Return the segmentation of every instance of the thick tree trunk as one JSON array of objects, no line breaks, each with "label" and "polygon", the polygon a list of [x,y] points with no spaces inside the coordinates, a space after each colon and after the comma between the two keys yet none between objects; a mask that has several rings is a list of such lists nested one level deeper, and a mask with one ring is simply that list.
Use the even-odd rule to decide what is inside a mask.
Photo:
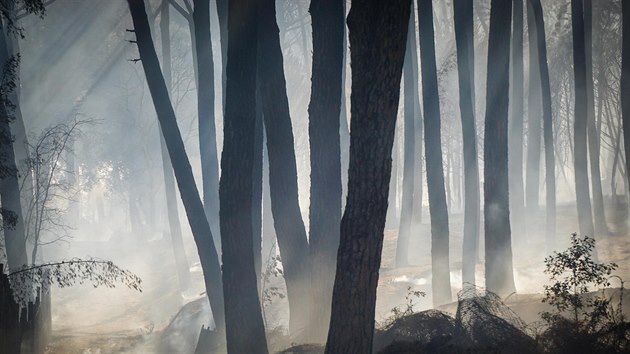
[{"label": "thick tree trunk", "polygon": [[467,0],[455,0],[453,4],[454,8],[454,19],[457,51],[460,105],[462,128],[463,144],[465,205],[464,210],[464,227],[462,263],[462,278],[463,286],[476,284],[475,275],[476,262],[478,257],[480,218],[480,193],[477,148],[477,140],[475,116],[474,71],[473,4]]},{"label": "thick tree trunk", "polygon": [[492,0],[491,5],[487,71],[487,85],[484,148],[484,203],[486,288],[500,295],[506,295],[515,291],[513,271],[510,221],[509,216],[508,167],[508,143],[507,130],[509,95],[509,66],[510,36],[506,35],[510,30],[512,7],[512,1]]},{"label": "thick tree trunk", "polygon": [[141,61],[160,125],[173,167],[181,196],[197,247],[204,275],[204,280],[216,326],[220,332],[224,327],[224,314],[221,272],[218,256],[212,237],[211,231],[203,210],[203,206],[197,190],[192,171],[184,146],[162,73],[152,39],[143,0],[128,0],[129,6],[133,21],[137,43]]},{"label": "thick tree trunk", "polygon": [[[175,188],[175,180],[173,174],[173,169],[163,135],[160,131],[160,143],[162,163],[164,179],[168,226],[169,226],[170,235],[180,287],[181,291],[189,288],[191,281],[189,266],[184,246],[179,218],[179,214]],[[171,84],[171,62],[170,39],[170,18],[169,13],[170,5],[168,0],[163,0],[161,6],[160,29],[161,35],[162,57],[162,65],[164,76],[165,84],[170,94]]]},{"label": "thick tree trunk", "polygon": [[[622,115],[624,148],[626,157],[625,162],[625,170],[630,172],[630,0],[622,0],[622,61],[620,97],[622,109]],[[626,173],[626,185],[630,185],[630,173]]]},{"label": "thick tree trunk", "polygon": [[530,12],[528,12],[527,20],[528,24],[529,66],[529,79],[527,141],[526,178],[525,195],[525,201],[528,217],[532,217],[539,207],[540,179],[540,162],[542,130],[541,105],[541,93],[540,89],[541,85],[538,57],[538,48],[536,44],[537,30],[534,18]]},{"label": "thick tree trunk", "polygon": [[223,269],[224,291],[226,302],[226,324],[227,348],[229,353],[268,353],[261,310],[257,290],[257,284],[253,251],[252,206],[256,116],[256,85],[258,34],[258,0],[236,0],[229,2],[228,17],[228,50],[225,117],[224,115],[224,145],[221,162],[220,199],[220,222],[223,252]]},{"label": "thick tree trunk", "polygon": [[547,250],[551,252],[555,247],[556,217],[556,193],[555,172],[554,141],[551,90],[547,54],[545,29],[543,11],[540,0],[529,0],[529,5],[532,11],[528,13],[533,14],[536,30],[536,40],[541,87],[543,118],[543,132],[545,155],[545,174],[546,196],[546,236]]},{"label": "thick tree trunk", "polygon": [[413,87],[416,80],[414,73],[412,63],[412,56],[416,56],[415,49],[415,36],[412,34],[416,31],[414,17],[412,14],[409,22],[404,63],[403,67],[404,87],[404,137],[403,160],[403,181],[401,211],[396,253],[396,267],[403,267],[408,265],[408,258],[409,242],[412,231],[413,208],[414,193],[415,151],[415,124],[414,97],[415,91]]},{"label": "thick tree trunk", "polygon": [[[0,104],[0,162],[2,166],[2,172],[0,176],[0,196],[5,248],[9,270],[15,270],[28,263],[26,248],[26,237],[19,183],[19,172],[17,167],[14,146],[14,138],[11,128],[10,123],[13,112],[12,108],[17,102],[9,102],[2,100]],[[0,25],[0,69],[6,74],[8,66],[15,65],[9,53],[9,45],[5,27]],[[15,82],[16,77],[3,77],[2,82]]]},{"label": "thick tree trunk", "polygon": [[194,44],[197,55],[197,71],[198,75],[197,98],[200,155],[201,163],[204,210],[212,231],[217,249],[221,249],[219,226],[219,197],[218,192],[219,176],[216,138],[215,117],[214,67],[210,28],[210,0],[194,0],[194,10],[192,16],[195,35]]},{"label": "thick tree trunk", "polygon": [[587,167],[587,95],[585,45],[585,39],[583,11],[583,0],[571,0],[573,43],[574,75],[575,84],[574,129],[574,160],[575,182],[579,228],[582,235],[594,237],[594,230],[590,198],[589,193],[589,179]]},{"label": "thick tree trunk", "polygon": [[387,207],[388,191],[391,173],[391,157],[400,91],[400,85],[411,0],[367,0],[353,2],[348,19],[351,48],[352,74],[351,115],[352,122],[348,192],[346,208],[342,220],[330,325],[325,353],[370,353],[372,348],[376,295]]},{"label": "thick tree trunk", "polygon": [[261,0],[259,7],[259,20],[258,65],[259,89],[263,112],[269,157],[270,191],[274,221],[287,289],[290,311],[289,331],[294,335],[306,328],[310,311],[311,294],[310,289],[309,249],[306,233],[300,210],[298,197],[297,172],[293,135],[283,67],[283,61],[276,18],[274,0]]},{"label": "thick tree trunk", "polygon": [[510,207],[513,215],[512,220],[515,224],[519,240],[523,238],[526,225],[524,211],[525,204],[524,197],[523,164],[523,146],[524,92],[523,86],[524,78],[523,62],[524,58],[523,51],[523,18],[524,14],[523,7],[523,0],[513,0],[513,20],[511,49],[512,57],[512,65],[511,70],[512,74],[511,97],[511,112],[508,124],[508,138],[509,148],[508,150],[510,203]]},{"label": "thick tree trunk", "polygon": [[424,112],[424,130],[427,179],[431,225],[432,290],[434,307],[449,302],[452,298],[450,286],[449,243],[449,236],[448,213],[446,200],[441,143],[441,122],[435,50],[433,22],[433,8],[431,0],[418,0],[419,31]]},{"label": "thick tree trunk", "polygon": [[601,177],[600,162],[600,133],[597,127],[595,116],[594,95],[593,60],[593,45],[592,41],[593,23],[593,7],[592,0],[583,0],[584,11],[585,39],[586,71],[587,113],[587,135],[588,149],[590,165],[594,228],[597,234],[601,236],[608,234],[608,227],[606,221]]},{"label": "thick tree trunk", "polygon": [[310,237],[309,235],[312,276],[313,303],[311,321],[312,326],[309,334],[315,342],[324,342],[330,318],[330,310],[336,263],[336,257],[339,241],[339,231],[341,215],[341,201],[342,195],[340,149],[340,119],[344,41],[344,7],[340,0],[313,0],[310,7],[313,31],[313,60],[311,98],[309,109],[309,125],[311,169]]}]

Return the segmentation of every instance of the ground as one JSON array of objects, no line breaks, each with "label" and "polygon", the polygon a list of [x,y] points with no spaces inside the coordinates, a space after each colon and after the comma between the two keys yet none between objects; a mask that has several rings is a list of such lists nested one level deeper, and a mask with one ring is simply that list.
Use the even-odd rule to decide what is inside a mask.
[{"label": "ground", "polygon": [[[89,285],[76,288],[53,290],[53,336],[47,354],[141,353],[154,352],[165,345],[163,338],[168,337],[167,348],[180,348],[182,352],[191,352],[201,324],[207,323],[209,315],[203,292],[203,283],[198,265],[192,267],[195,287],[182,296],[179,291],[168,242],[150,241],[149,246],[127,245],[126,254],[141,262],[124,262],[131,257],[119,256],[121,263],[143,277],[143,293],[138,293],[125,288],[109,289],[95,289]],[[412,266],[395,269],[394,264],[397,230],[386,229],[379,284],[376,314],[377,322],[382,322],[391,315],[392,308],[404,305],[408,289],[426,292],[426,297],[414,299],[414,310],[421,311],[431,307],[430,276],[430,240],[429,217],[425,214],[417,237],[412,239],[409,249]],[[538,314],[546,308],[540,302],[543,284],[547,282],[543,260],[546,253],[544,234],[544,216],[542,212],[529,219],[526,230],[513,230],[515,277],[518,293],[507,298],[506,303],[528,323],[539,320]],[[630,238],[627,231],[627,210],[625,206],[608,201],[607,213],[611,235],[599,239],[597,244],[600,261],[618,263],[617,275],[630,280]],[[454,302],[461,287],[462,214],[452,213],[450,223],[451,241],[451,280]],[[575,205],[558,205],[557,249],[563,249],[568,245],[570,233],[577,231]],[[278,334],[286,323],[286,299],[274,298],[273,302],[265,307],[268,328],[275,328]],[[94,244],[84,244],[84,251],[99,256]],[[455,312],[456,302],[440,308],[448,312]],[[482,286],[483,263],[477,267],[477,276]],[[107,247],[121,247],[118,243],[110,245],[98,244],[101,251]],[[284,342],[270,339],[275,348],[280,348]],[[172,334],[178,327],[183,333]],[[281,285],[281,280],[277,278],[275,285]],[[183,329],[186,323],[195,323]],[[181,306],[190,304],[180,311]]]}]

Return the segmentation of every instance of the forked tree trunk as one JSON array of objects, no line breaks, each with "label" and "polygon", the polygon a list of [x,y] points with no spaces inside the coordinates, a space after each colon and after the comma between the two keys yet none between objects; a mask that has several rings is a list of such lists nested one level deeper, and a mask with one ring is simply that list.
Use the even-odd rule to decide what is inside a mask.
[{"label": "forked tree trunk", "polygon": [[215,322],[218,330],[222,331],[224,327],[224,314],[221,272],[217,251],[215,247],[209,225],[204,213],[203,206],[195,182],[191,167],[177,123],[153,43],[145,7],[144,0],[128,0],[129,6],[133,21],[138,49],[148,85],[173,168],[181,196],[197,247],[204,275],[204,280]]},{"label": "forked tree trunk", "polygon": [[367,0],[353,2],[348,19],[351,47],[352,77],[351,113],[352,125],[350,151],[350,161],[347,203],[341,224],[341,233],[333,297],[331,319],[325,353],[371,353],[374,328],[376,294],[383,242],[388,192],[391,173],[391,157],[399,98],[401,77],[411,0]]},{"label": "forked tree trunk", "polygon": [[342,85],[342,73],[344,42],[344,7],[340,0],[316,0],[311,2],[310,10],[313,29],[313,59],[311,99],[309,107],[309,126],[311,171],[310,238],[309,236],[312,277],[313,307],[312,307],[310,337],[317,342],[325,341],[327,327],[330,321],[330,310],[336,263],[336,257],[339,241],[339,233],[342,193],[340,151],[340,117]]},{"label": "forked tree trunk", "polygon": [[480,218],[480,198],[479,175],[477,159],[477,141],[475,116],[474,71],[473,4],[467,0],[454,0],[454,19],[457,50],[460,104],[463,144],[465,205],[464,210],[464,227],[462,265],[462,281],[464,286],[467,284],[476,285],[475,274],[476,263],[478,256]]},{"label": "forked tree trunk", "polygon": [[432,0],[418,0],[420,52],[421,58],[424,116],[424,131],[427,180],[431,226],[432,289],[434,306],[450,302],[452,298],[450,284],[449,245],[449,230],[441,142],[441,121],[437,75],[433,23],[433,11]]},{"label": "forked tree trunk", "polygon": [[508,170],[508,139],[507,135],[509,88],[509,66],[510,36],[506,35],[510,30],[512,10],[512,1],[492,0],[491,5],[487,71],[487,85],[484,148],[484,203],[486,288],[500,295],[506,295],[515,291],[513,272],[511,234],[509,214]]}]

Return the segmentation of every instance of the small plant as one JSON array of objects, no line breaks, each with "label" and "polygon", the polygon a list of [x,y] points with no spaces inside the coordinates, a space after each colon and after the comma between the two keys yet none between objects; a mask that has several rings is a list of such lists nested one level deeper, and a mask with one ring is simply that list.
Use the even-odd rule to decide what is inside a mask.
[{"label": "small plant", "polygon": [[405,303],[402,305],[394,307],[391,311],[392,315],[392,322],[403,317],[408,316],[414,313],[413,307],[417,304],[414,301],[426,296],[426,293],[421,291],[413,290],[411,286],[408,286],[407,291],[405,298]]},{"label": "small plant", "polygon": [[[539,342],[546,352],[559,353],[585,352],[594,353],[610,353],[625,352],[629,347],[627,326],[622,313],[622,300],[620,296],[619,308],[615,309],[610,298],[606,297],[603,289],[610,286],[610,279],[617,276],[611,275],[618,265],[614,263],[601,263],[594,261],[592,256],[596,240],[587,236],[579,237],[574,233],[571,237],[571,246],[563,252],[556,252],[545,259],[546,272],[553,284],[544,286],[544,297],[542,301],[554,307],[554,312],[542,312],[541,316],[547,327],[538,337]],[[601,294],[591,292],[600,288]]]}]

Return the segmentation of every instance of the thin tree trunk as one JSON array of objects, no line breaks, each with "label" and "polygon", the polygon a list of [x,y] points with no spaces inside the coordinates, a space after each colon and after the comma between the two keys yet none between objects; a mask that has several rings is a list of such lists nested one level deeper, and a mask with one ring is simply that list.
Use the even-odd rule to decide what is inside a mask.
[{"label": "thin tree trunk", "polygon": [[427,179],[431,225],[432,290],[434,307],[449,302],[452,298],[450,284],[449,245],[449,230],[441,144],[441,121],[435,51],[433,21],[433,8],[431,0],[418,0],[420,50],[422,74],[423,101],[424,107],[424,130]]},{"label": "thin tree trunk", "polygon": [[484,148],[484,203],[486,288],[500,295],[506,295],[515,291],[512,258],[511,234],[509,214],[508,170],[508,141],[507,130],[509,95],[509,66],[510,36],[506,35],[510,30],[512,10],[512,1],[492,0],[491,5],[487,71],[487,85]]},{"label": "thin tree trunk", "polygon": [[253,242],[254,261],[256,274],[258,294],[262,294],[262,289],[261,278],[263,266],[262,252],[263,222],[263,167],[264,130],[263,117],[261,103],[259,97],[259,91],[257,88],[256,97],[256,120],[254,130],[254,155],[253,177],[252,181],[253,185],[252,202],[252,222],[253,234],[252,238]]},{"label": "thin tree trunk", "polygon": [[604,200],[602,188],[600,164],[600,133],[597,127],[595,118],[593,66],[593,45],[592,41],[593,23],[593,7],[592,0],[583,0],[584,12],[585,38],[586,72],[587,110],[587,137],[590,166],[594,228],[598,235],[602,236],[609,233],[605,215]]},{"label": "thin tree trunk", "polygon": [[330,325],[325,353],[371,353],[374,328],[376,294],[383,242],[388,192],[391,173],[391,158],[400,89],[400,85],[411,0],[367,0],[353,2],[348,19],[351,48],[352,76],[351,115],[352,122],[348,192],[346,208],[342,220]]},{"label": "thin tree trunk", "polygon": [[309,336],[318,343],[325,340],[327,328],[330,321],[330,310],[336,263],[336,257],[339,241],[339,233],[342,195],[340,149],[340,116],[342,93],[342,73],[344,42],[344,7],[340,0],[313,0],[310,7],[313,31],[313,50],[311,99],[309,107],[309,134],[310,140],[311,174],[310,237],[309,235],[312,277],[313,304],[311,318],[311,328]]},{"label": "thin tree trunk", "polygon": [[160,125],[173,167],[181,196],[198,250],[203,271],[206,288],[217,329],[221,332],[224,327],[224,314],[221,272],[218,255],[213,241],[211,231],[203,210],[203,206],[194,179],[191,166],[188,159],[167,90],[153,43],[143,0],[128,0],[130,11],[132,16],[139,53]]},{"label": "thin tree trunk", "polygon": [[222,103],[223,111],[225,111],[226,81],[227,50],[228,38],[227,28],[228,18],[228,0],[216,0],[217,13],[220,31],[220,39],[222,71]]},{"label": "thin tree trunk", "polygon": [[[622,0],[622,62],[621,79],[620,98],[622,110],[623,135],[625,156],[625,170],[630,172],[630,0]],[[630,173],[626,173],[626,186],[630,185]],[[627,187],[625,192],[628,193]]]},{"label": "thin tree trunk", "polygon": [[552,101],[549,72],[547,54],[545,29],[543,12],[540,0],[530,0],[529,4],[531,8],[536,28],[536,39],[542,98],[543,122],[543,131],[545,155],[545,165],[546,205],[546,223],[545,234],[547,246],[547,250],[550,251],[555,248],[556,216],[556,195],[554,141],[552,109]]},{"label": "thin tree trunk", "polygon": [[412,17],[409,21],[407,40],[403,69],[404,87],[404,136],[403,159],[403,180],[401,210],[396,252],[396,267],[403,267],[408,265],[408,259],[409,241],[411,236],[412,228],[414,189],[415,153],[415,132],[414,91],[413,87],[415,79],[412,64],[412,58],[415,54],[415,46],[413,42],[416,38],[411,34],[415,32],[415,21]]},{"label": "thin tree trunk", "polygon": [[575,182],[579,228],[582,235],[594,237],[594,230],[590,198],[589,193],[589,179],[587,167],[587,96],[585,45],[585,38],[582,0],[571,0],[573,43],[574,77],[575,82],[574,131],[574,160]]},{"label": "thin tree trunk", "polygon": [[254,0],[229,0],[228,19],[228,57],[226,71],[227,78],[226,89],[226,102],[224,118],[224,146],[221,159],[220,202],[220,222],[223,252],[223,268],[224,290],[226,302],[226,324],[227,348],[229,353],[268,353],[263,320],[257,290],[257,284],[253,251],[253,210],[252,206],[256,115],[256,93],[258,33],[258,2]]},{"label": "thin tree trunk", "polygon": [[536,43],[537,31],[534,16],[528,11],[527,21],[528,25],[529,59],[529,82],[527,140],[526,179],[525,194],[525,201],[528,217],[533,217],[535,212],[539,209],[541,140],[542,135],[541,128],[542,123],[541,112],[541,84],[538,57],[538,47]]},{"label": "thin tree trunk", "polygon": [[465,0],[454,0],[454,19],[457,51],[460,105],[463,143],[465,205],[464,210],[464,227],[462,265],[462,278],[463,286],[476,284],[475,273],[476,263],[478,256],[480,220],[480,201],[479,178],[476,131],[474,92],[474,50],[473,5],[471,1]]},{"label": "thin tree trunk", "polygon": [[343,46],[342,79],[342,89],[340,115],[340,135],[341,167],[342,189],[342,209],[344,206],[347,193],[348,170],[349,156],[350,130],[347,113],[347,94],[346,90],[347,76],[348,37],[347,27],[345,22],[347,11],[347,4],[346,0],[341,0],[343,5],[343,14],[344,22],[343,27],[344,31]]},{"label": "thin tree trunk", "polygon": [[[180,288],[182,290],[188,289],[191,282],[189,267],[183,241],[179,218],[179,214],[175,188],[175,180],[173,174],[172,166],[164,139],[163,135],[160,131],[160,143],[163,174],[164,178],[167,218],[174,255]],[[161,8],[160,25],[162,53],[162,65],[165,83],[170,97],[171,81],[171,62],[170,39],[170,16],[169,12],[170,6],[168,0],[162,0]]]}]

